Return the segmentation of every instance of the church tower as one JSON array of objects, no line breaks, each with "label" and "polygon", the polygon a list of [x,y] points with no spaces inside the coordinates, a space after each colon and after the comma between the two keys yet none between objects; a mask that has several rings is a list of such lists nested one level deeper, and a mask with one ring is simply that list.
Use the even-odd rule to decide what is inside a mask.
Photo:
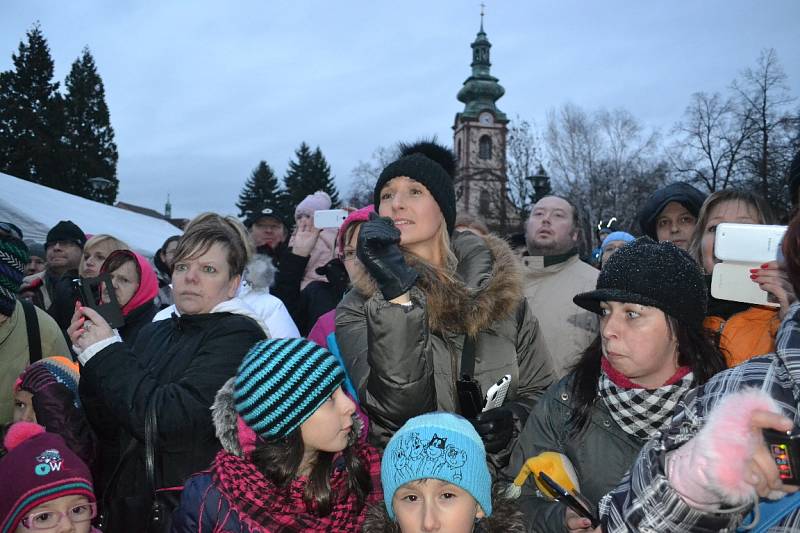
[{"label": "church tower", "polygon": [[491,229],[505,231],[510,223],[507,212],[506,140],[508,119],[504,113],[497,108],[496,103],[506,91],[490,73],[490,44],[483,27],[483,12],[481,12],[481,24],[475,40],[472,44],[472,75],[466,79],[457,96],[458,100],[466,105],[462,111],[456,114],[454,125],[454,148],[457,160],[456,184],[457,210],[481,215],[486,219]]}]

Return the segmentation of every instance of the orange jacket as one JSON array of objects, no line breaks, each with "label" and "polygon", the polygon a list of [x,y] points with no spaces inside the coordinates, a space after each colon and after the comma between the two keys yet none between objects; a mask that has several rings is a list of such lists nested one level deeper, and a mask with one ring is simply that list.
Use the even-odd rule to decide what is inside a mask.
[{"label": "orange jacket", "polygon": [[775,337],[780,324],[777,308],[762,306],[752,306],[745,310],[734,314],[726,320],[716,316],[709,316],[704,320],[704,325],[713,331],[721,334],[720,348],[725,356],[728,367],[733,367],[753,357],[773,352],[775,348]]}]

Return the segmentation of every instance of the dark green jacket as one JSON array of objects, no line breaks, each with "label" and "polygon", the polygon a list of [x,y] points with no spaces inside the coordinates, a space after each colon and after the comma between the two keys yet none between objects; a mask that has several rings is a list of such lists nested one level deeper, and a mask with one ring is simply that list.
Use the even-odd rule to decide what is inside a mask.
[{"label": "dark green jacket", "polygon": [[[550,361],[538,325],[522,293],[521,276],[518,260],[504,241],[495,237],[483,238],[467,232],[453,235],[452,249],[458,260],[457,274],[460,282],[446,283],[438,281],[424,266],[407,259],[420,273],[420,279],[410,292],[412,306],[388,303],[365,275],[338,305],[336,317],[336,337],[344,360],[362,405],[370,416],[370,440],[382,449],[394,433],[411,417],[433,411],[458,412],[456,388],[465,333],[476,337],[474,380],[478,381],[484,394],[492,384],[508,373],[512,377],[505,405],[512,409],[520,430],[537,399],[553,381]],[[512,449],[510,444],[508,449],[489,459],[495,467],[505,465]]]},{"label": "dark green jacket", "polygon": [[[580,493],[590,501],[594,512],[599,501],[605,494],[615,487],[634,462],[644,442],[624,432],[614,420],[602,400],[598,399],[593,406],[589,423],[585,430],[575,437],[567,433],[568,423],[573,407],[571,386],[573,374],[568,374],[544,394],[531,414],[513,452],[508,473],[516,476],[525,460],[545,451],[555,451],[566,455],[574,466],[580,486]],[[562,533],[567,531],[564,522],[566,507],[560,503],[548,501],[538,496],[533,481],[530,477],[523,487],[519,502],[529,531],[540,533]]]}]

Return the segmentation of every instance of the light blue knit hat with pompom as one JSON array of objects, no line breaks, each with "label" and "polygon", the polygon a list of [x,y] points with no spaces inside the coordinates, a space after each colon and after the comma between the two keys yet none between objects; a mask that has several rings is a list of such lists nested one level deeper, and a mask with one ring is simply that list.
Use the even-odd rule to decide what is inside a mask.
[{"label": "light blue knit hat with pompom", "polygon": [[382,459],[381,474],[385,504],[389,517],[394,520],[393,497],[398,488],[409,482],[424,479],[439,479],[460,487],[474,497],[487,517],[492,514],[491,481],[483,442],[471,423],[461,416],[450,413],[437,412],[418,416],[407,421],[394,435],[387,445]]},{"label": "light blue knit hat with pompom", "polygon": [[255,344],[246,355],[239,368],[235,380],[234,393],[235,409],[247,425],[258,435],[266,439],[288,436],[314,413],[323,402],[327,400],[344,381],[344,371],[337,359],[326,349],[306,339],[268,339]]}]

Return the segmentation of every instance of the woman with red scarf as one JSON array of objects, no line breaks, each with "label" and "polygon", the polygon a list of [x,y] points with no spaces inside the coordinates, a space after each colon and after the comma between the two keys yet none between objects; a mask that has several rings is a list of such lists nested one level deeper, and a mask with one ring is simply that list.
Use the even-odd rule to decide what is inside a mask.
[{"label": "woman with red scarf", "polygon": [[[512,456],[511,467],[515,475],[530,458],[545,452],[562,454],[561,462],[574,466],[573,482],[592,507],[617,484],[633,463],[641,447],[671,420],[679,402],[688,390],[704,383],[725,367],[724,358],[717,348],[711,333],[703,327],[707,304],[707,295],[702,270],[688,253],[669,242],[656,243],[645,236],[618,250],[602,268],[595,291],[575,295],[576,304],[599,315],[600,332],[571,372],[547,391],[531,414]],[[542,532],[592,532],[590,520],[580,517],[561,503],[546,500],[538,494],[532,479],[522,486],[520,505],[527,522]]]},{"label": "woman with red scarf", "polygon": [[139,332],[143,326],[151,322],[157,310],[154,301],[159,289],[157,276],[149,262],[139,254],[130,250],[118,250],[111,253],[101,267],[101,273],[109,273],[117,301],[121,308],[125,323],[118,331],[123,341],[133,344]]}]

